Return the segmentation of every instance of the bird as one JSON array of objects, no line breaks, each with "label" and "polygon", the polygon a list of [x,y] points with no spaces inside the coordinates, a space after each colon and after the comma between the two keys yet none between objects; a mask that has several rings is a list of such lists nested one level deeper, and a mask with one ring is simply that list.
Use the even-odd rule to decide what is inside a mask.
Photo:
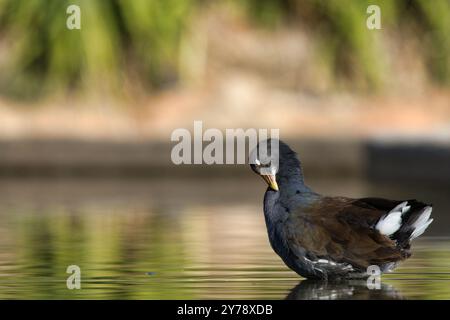
[{"label": "bird", "polygon": [[356,199],[342,196],[326,196],[315,192],[305,184],[302,166],[297,154],[285,143],[278,139],[268,139],[258,143],[249,155],[249,162],[252,170],[263,178],[268,185],[264,198],[263,209],[270,245],[288,267],[304,278],[321,280],[358,279],[365,279],[375,272],[381,274],[393,271],[399,263],[411,256],[411,241],[421,235],[431,223],[432,205],[415,200],[392,200],[374,197],[360,198]]}]

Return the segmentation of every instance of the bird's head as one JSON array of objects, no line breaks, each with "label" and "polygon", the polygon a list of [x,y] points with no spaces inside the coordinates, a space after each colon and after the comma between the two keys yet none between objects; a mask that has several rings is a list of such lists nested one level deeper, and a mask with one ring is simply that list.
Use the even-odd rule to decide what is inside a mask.
[{"label": "bird's head", "polygon": [[262,177],[272,190],[279,191],[279,186],[284,185],[288,186],[293,184],[297,184],[303,185],[303,176],[300,162],[295,152],[284,142],[276,139],[269,139],[259,143],[254,150],[250,153],[249,160],[250,165],[253,171]]},{"label": "bird's head", "polygon": [[269,139],[259,143],[252,151],[249,156],[249,162],[252,170],[257,174],[261,176],[271,189],[278,191],[279,189],[276,179],[276,176],[279,170],[279,140],[273,139]]}]

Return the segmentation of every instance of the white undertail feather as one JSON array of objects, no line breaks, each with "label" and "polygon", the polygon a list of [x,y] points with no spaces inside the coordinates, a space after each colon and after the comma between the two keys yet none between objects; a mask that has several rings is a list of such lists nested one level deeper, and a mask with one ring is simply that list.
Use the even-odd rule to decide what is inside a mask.
[{"label": "white undertail feather", "polygon": [[419,217],[414,223],[413,226],[414,226],[414,230],[410,237],[411,240],[421,235],[431,223],[434,219],[430,219],[430,216],[432,211],[432,207],[428,206],[426,207],[425,207],[422,213]]},{"label": "white undertail feather", "polygon": [[381,234],[389,236],[393,234],[400,228],[402,220],[401,216],[411,208],[407,204],[407,200],[398,205],[387,214],[380,219],[376,225],[376,228]]},{"label": "white undertail feather", "polygon": [[[380,219],[376,225],[376,229],[382,234],[385,235],[390,236],[396,232],[401,226],[402,222],[402,215],[410,210],[411,206],[408,205],[407,200],[398,205],[387,214]],[[413,224],[412,226],[414,229],[410,237],[411,240],[421,235],[431,223],[434,220],[429,218],[432,211],[432,206],[426,206],[421,214]]]}]

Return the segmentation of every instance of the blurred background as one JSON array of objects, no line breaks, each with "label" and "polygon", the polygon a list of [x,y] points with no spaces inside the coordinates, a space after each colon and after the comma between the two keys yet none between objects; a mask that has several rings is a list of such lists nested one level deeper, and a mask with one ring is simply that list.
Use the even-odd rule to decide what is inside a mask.
[{"label": "blurred background", "polygon": [[[450,217],[450,0],[338,0],[183,0],[82,0],[76,1],[0,0],[0,298],[331,298],[407,298],[450,299]],[[172,131],[180,127],[193,131],[193,120],[202,120],[204,128],[280,129],[280,137],[292,145],[302,159],[307,183],[318,193],[355,197],[376,196],[398,199],[418,199],[434,205],[435,221],[416,245],[416,254],[393,275],[386,276],[386,286],[376,292],[346,283],[337,289],[305,282],[287,268],[271,250],[267,238],[262,211],[263,183],[245,166],[196,165],[174,166],[170,159]],[[82,290],[66,289],[66,268],[73,263],[82,267]],[[381,8],[381,30],[367,29],[367,6],[375,4]],[[66,28],[68,5],[77,4],[81,11],[81,30]]]}]

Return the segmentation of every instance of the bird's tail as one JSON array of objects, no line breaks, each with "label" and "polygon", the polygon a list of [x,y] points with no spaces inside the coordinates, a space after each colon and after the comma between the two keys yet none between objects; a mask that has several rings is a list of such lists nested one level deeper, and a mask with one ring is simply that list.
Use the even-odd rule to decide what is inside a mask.
[{"label": "bird's tail", "polygon": [[409,247],[409,242],[422,234],[427,228],[433,220],[430,216],[432,211],[432,206],[413,200],[409,200],[401,203],[380,219],[377,223],[376,227],[381,233],[389,236],[393,239],[396,240],[399,246],[404,248]]}]

